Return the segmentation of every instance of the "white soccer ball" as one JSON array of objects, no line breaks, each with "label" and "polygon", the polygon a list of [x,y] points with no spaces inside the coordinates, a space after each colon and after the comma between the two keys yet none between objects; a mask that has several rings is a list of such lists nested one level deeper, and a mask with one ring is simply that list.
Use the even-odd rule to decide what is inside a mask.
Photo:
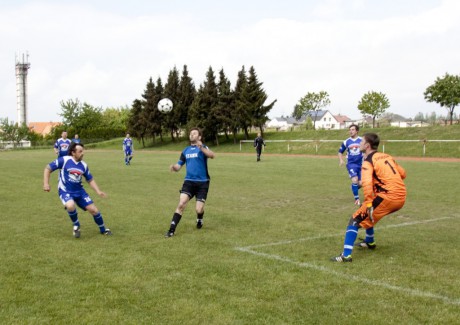
[{"label": "white soccer ball", "polygon": [[171,111],[173,107],[173,103],[170,99],[166,98],[162,98],[158,103],[158,109],[163,112],[169,112]]}]

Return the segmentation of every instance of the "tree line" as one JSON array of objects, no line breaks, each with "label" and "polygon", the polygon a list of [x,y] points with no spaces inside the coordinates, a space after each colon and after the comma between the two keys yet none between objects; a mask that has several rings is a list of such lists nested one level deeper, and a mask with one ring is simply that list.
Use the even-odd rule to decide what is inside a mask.
[{"label": "tree line", "polygon": [[[211,66],[207,71],[205,81],[196,88],[194,83],[188,72],[187,65],[184,66],[180,77],[176,67],[170,70],[165,86],[160,77],[155,82],[150,78],[141,99],[134,100],[128,122],[129,133],[143,142],[146,138],[150,138],[163,140],[163,134],[168,133],[174,142],[183,132],[192,127],[198,127],[202,129],[206,140],[211,141],[218,145],[218,134],[225,134],[227,141],[232,134],[235,143],[237,133],[243,131],[248,140],[250,127],[257,126],[263,133],[264,125],[269,119],[267,114],[274,106],[276,100],[266,105],[267,95],[260,82],[253,66],[247,72],[244,66],[238,73],[236,83],[233,88],[222,67],[217,78]],[[167,113],[161,112],[156,105],[163,98],[170,98],[173,102],[173,109]]]}]

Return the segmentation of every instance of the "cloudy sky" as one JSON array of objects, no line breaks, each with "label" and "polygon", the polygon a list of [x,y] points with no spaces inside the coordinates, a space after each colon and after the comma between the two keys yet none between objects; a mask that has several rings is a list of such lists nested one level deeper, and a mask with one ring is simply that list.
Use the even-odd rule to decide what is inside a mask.
[{"label": "cloudy sky", "polygon": [[180,72],[186,64],[197,88],[203,81],[210,65],[216,73],[223,68],[233,87],[239,70],[253,66],[268,96],[268,101],[278,100],[269,117],[290,115],[297,101],[308,92],[328,91],[332,104],[327,108],[334,114],[343,114],[355,119],[360,117],[357,105],[362,96],[370,90],[386,93],[391,105],[388,111],[412,118],[419,112],[446,115],[446,111],[435,104],[425,102],[422,92],[437,79],[446,73],[458,75],[460,67],[460,1],[454,0],[241,0],[162,0],[91,0],[70,1],[62,0],[2,0],[0,6],[0,117],[17,122],[15,65],[16,55],[22,61],[22,53],[28,53],[31,66],[28,75],[29,97],[28,121],[60,121],[60,101],[77,98],[81,101],[101,108],[130,106],[134,100],[140,98],[150,77],[166,81],[168,73],[175,65]]}]

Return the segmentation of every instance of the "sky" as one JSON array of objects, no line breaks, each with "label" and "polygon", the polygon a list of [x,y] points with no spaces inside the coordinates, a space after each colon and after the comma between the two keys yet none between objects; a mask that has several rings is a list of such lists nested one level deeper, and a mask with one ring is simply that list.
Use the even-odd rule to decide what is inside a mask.
[{"label": "sky", "polygon": [[268,97],[267,104],[276,99],[276,104],[268,114],[270,118],[291,115],[295,104],[309,92],[327,91],[331,103],[327,108],[333,115],[342,114],[354,119],[362,117],[357,107],[363,95],[370,91],[385,93],[390,102],[389,112],[412,118],[418,113],[446,115],[447,111],[436,104],[426,102],[423,93],[439,77],[449,74],[458,75],[460,71],[460,1],[454,0],[253,0],[193,0],[70,1],[64,0],[2,0],[0,6],[0,117],[17,122],[15,62],[27,56],[30,64],[28,75],[28,122],[61,121],[61,101],[76,99],[102,109],[130,107],[135,99],[140,99],[151,76],[155,82],[160,77],[165,84],[170,70],[176,67],[180,73],[186,64],[197,89],[203,82],[210,66],[217,76],[222,68],[234,88],[238,71],[253,66]]}]

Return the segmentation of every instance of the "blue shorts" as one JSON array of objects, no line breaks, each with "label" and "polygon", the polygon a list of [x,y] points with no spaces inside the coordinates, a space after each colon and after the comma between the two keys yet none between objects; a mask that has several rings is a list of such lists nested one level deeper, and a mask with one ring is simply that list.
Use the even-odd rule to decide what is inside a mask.
[{"label": "blue shorts", "polygon": [[59,190],[59,196],[63,204],[65,205],[68,201],[73,200],[77,205],[79,207],[85,211],[87,206],[94,203],[88,194],[84,190],[78,193],[71,193],[65,192],[60,189]]},{"label": "blue shorts", "polygon": [[125,151],[125,156],[131,156],[132,154],[132,150],[130,149],[126,150]]},{"label": "blue shorts", "polygon": [[354,165],[348,164],[347,163],[347,168],[349,175],[350,178],[357,177],[358,177],[358,180],[361,180],[361,165],[357,165],[353,164]]}]

